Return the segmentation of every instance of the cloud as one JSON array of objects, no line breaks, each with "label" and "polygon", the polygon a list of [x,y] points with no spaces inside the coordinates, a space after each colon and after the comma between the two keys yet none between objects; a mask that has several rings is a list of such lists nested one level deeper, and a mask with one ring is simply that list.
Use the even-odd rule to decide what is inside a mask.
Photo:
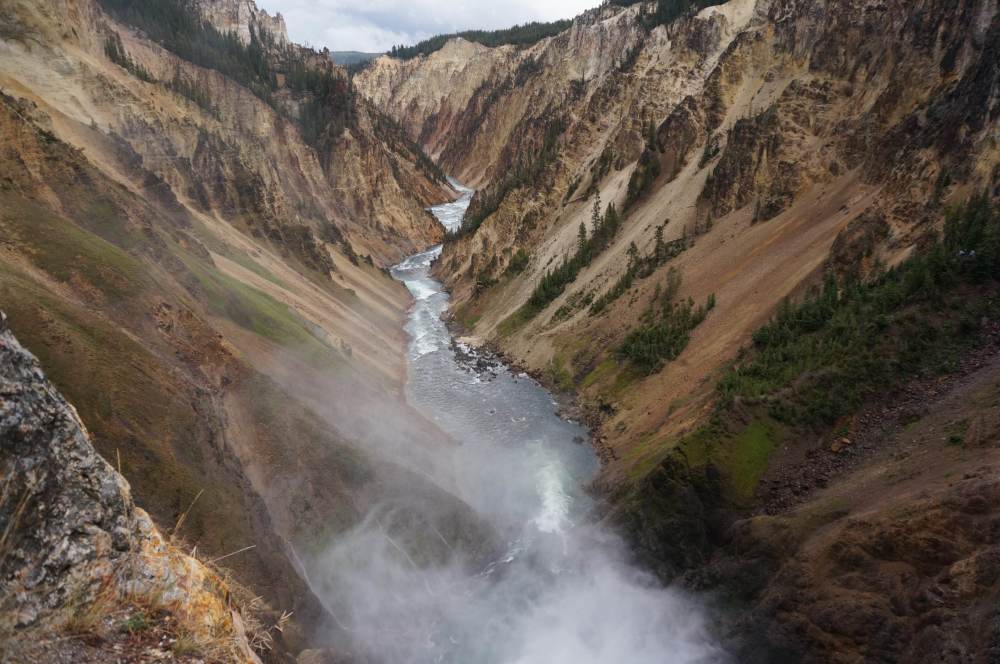
[{"label": "cloud", "polygon": [[434,35],[472,29],[497,29],[531,21],[549,21],[571,17],[599,4],[599,0],[550,0],[544,3],[533,0],[509,0],[503,3],[468,0],[445,2],[438,0],[258,0],[258,5],[272,13],[281,12],[285,18],[293,41],[317,47],[327,47],[333,50],[384,51],[396,44],[413,44]]}]

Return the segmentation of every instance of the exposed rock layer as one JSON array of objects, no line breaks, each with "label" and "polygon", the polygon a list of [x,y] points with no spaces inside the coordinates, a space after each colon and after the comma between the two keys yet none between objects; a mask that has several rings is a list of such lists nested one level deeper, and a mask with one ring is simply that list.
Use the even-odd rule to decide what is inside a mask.
[{"label": "exposed rock layer", "polygon": [[167,542],[143,511],[134,505],[128,483],[96,452],[78,415],[45,377],[36,358],[25,350],[6,327],[6,317],[0,312],[0,468],[4,488],[0,504],[0,529],[3,533],[0,565],[5,613],[0,651],[15,661],[39,661],[45,641],[62,626],[58,622],[75,613],[101,610],[88,608],[110,595],[116,603],[143,602],[161,610],[171,610],[198,645],[220,645],[232,661],[260,662],[250,648],[223,579]]}]

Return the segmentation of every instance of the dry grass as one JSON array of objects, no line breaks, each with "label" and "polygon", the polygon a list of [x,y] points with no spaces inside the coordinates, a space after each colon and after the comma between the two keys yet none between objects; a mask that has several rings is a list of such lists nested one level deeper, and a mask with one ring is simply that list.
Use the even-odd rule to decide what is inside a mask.
[{"label": "dry grass", "polygon": [[108,618],[118,609],[120,597],[115,584],[111,577],[101,581],[95,592],[89,584],[84,584],[71,595],[69,600],[62,608],[56,621],[60,632],[68,636],[87,640],[101,640],[106,636],[108,627]]}]

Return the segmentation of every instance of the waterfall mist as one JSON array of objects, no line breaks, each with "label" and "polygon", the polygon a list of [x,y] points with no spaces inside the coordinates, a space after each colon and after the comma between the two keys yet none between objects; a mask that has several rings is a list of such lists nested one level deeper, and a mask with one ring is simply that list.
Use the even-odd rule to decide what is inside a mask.
[{"label": "waterfall mist", "polygon": [[[625,546],[617,537],[592,521],[592,502],[583,489],[600,469],[581,426],[557,418],[553,399],[533,380],[496,365],[491,372],[473,371],[462,358],[477,355],[471,348],[456,348],[441,317],[449,298],[428,272],[441,247],[411,257],[395,268],[394,275],[408,287],[415,299],[407,328],[410,335],[408,401],[457,442],[433,451],[434,463],[422,463],[426,448],[411,458],[396,446],[394,463],[414,469],[421,482],[429,479],[441,492],[397,487],[348,532],[340,534],[309,566],[312,585],[335,618],[339,641],[346,641],[353,661],[391,664],[428,663],[482,664],[701,663],[725,661],[725,656],[710,640],[705,620],[695,601],[678,591],[661,587],[652,577],[628,565]],[[433,209],[437,217],[451,231],[459,225],[473,193],[463,187],[461,200]]]}]

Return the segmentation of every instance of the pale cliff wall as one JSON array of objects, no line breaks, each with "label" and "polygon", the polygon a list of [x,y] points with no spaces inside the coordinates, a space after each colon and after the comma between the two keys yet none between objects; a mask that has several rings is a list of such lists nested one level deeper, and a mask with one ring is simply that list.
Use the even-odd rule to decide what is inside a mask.
[{"label": "pale cliff wall", "polygon": [[198,4],[204,17],[224,33],[234,32],[245,44],[250,41],[252,32],[259,34],[266,31],[278,44],[283,45],[290,42],[285,21],[280,12],[273,16],[266,11],[258,8],[253,0],[203,0]]},{"label": "pale cliff wall", "polygon": [[[820,3],[734,0],[646,31],[635,16],[653,5],[603,8],[581,15],[566,32],[525,49],[491,49],[455,43],[431,55],[404,62],[383,58],[356,78],[358,88],[394,115],[438,157],[444,168],[483,188],[469,212],[481,225],[475,233],[448,244],[436,271],[453,290],[458,318],[538,373],[570,376],[569,382],[595,410],[600,403],[613,404],[617,414],[601,424],[609,447],[606,477],[612,485],[641,470],[664,450],[643,442],[682,430],[698,419],[710,374],[729,360],[783,298],[798,291],[830,261],[863,272],[878,264],[894,264],[940,222],[943,207],[979,188],[995,192],[998,185],[996,68],[997,10],[991,2],[897,4],[833,0]],[[613,350],[636,323],[670,267],[680,268],[684,282],[680,295],[701,302],[715,292],[719,307],[679,360],[622,392]],[[615,239],[544,311],[515,326],[513,317],[543,276],[575,251],[580,223],[589,227],[596,192],[605,205],[615,203],[626,219]],[[589,304],[609,290],[627,268],[629,246],[647,255],[661,225],[665,242],[698,236],[691,250],[636,284],[601,313],[591,313]],[[530,258],[523,272],[513,277],[505,270],[520,249]],[[846,256],[862,237],[875,242],[864,258]],[[641,164],[655,161],[657,170],[642,187]],[[549,138],[550,156],[539,159]],[[579,341],[599,338],[599,348]]]}]

